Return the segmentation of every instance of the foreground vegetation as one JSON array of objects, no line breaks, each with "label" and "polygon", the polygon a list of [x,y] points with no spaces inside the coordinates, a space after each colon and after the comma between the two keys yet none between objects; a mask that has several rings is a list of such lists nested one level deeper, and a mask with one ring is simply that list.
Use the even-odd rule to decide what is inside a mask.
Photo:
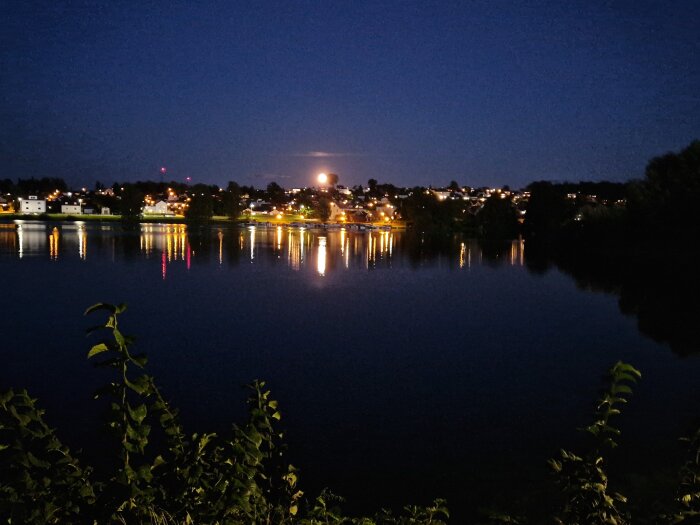
[{"label": "foreground vegetation", "polygon": [[[131,352],[132,338],[120,332],[119,317],[127,307],[99,303],[87,309],[86,314],[105,312],[106,322],[88,331],[102,337],[87,353],[97,366],[113,369],[113,379],[95,394],[107,405],[107,425],[114,438],[110,468],[100,475],[100,469],[83,465],[46,424],[43,411],[26,391],[9,390],[0,394],[0,519],[7,524],[71,523],[252,524],[444,524],[450,515],[442,499],[427,507],[408,506],[399,515],[383,510],[370,517],[350,517],[340,510],[341,499],[326,491],[311,499],[299,487],[297,470],[285,461],[283,436],[278,427],[282,413],[263,380],[250,383],[248,422],[233,426],[230,436],[207,433],[186,434],[173,407],[169,404],[151,377],[145,373],[146,356]],[[591,443],[582,453],[565,450],[549,462],[559,489],[559,499],[541,504],[553,510],[550,522],[569,525],[635,524],[626,507],[627,497],[611,489],[606,471],[605,452],[615,446],[620,431],[612,423],[632,393],[631,385],[642,376],[632,365],[619,362],[610,370],[610,384],[596,406],[594,421],[583,429]],[[681,470],[678,497],[663,514],[638,520],[645,523],[686,524],[700,523],[700,429],[688,440],[689,458]],[[527,523],[526,519],[500,513],[484,517],[483,523]]]}]

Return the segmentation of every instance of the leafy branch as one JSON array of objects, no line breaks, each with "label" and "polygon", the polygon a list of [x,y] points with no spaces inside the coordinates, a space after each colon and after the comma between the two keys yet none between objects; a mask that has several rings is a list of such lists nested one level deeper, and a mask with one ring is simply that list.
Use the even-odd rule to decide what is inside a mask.
[{"label": "leafy branch", "polygon": [[611,425],[611,418],[621,413],[620,407],[628,402],[627,397],[633,393],[629,383],[634,383],[641,378],[641,373],[631,365],[619,361],[609,370],[610,382],[608,390],[604,393],[597,406],[593,423],[583,429],[594,438],[594,443],[589,452],[583,456],[561,449],[559,459],[550,459],[549,464],[555,473],[565,501],[556,521],[563,525],[623,525],[628,522],[626,515],[621,509],[621,505],[627,502],[627,497],[617,492],[609,492],[608,477],[604,467],[603,449],[617,447],[616,437],[620,435],[620,430]]}]

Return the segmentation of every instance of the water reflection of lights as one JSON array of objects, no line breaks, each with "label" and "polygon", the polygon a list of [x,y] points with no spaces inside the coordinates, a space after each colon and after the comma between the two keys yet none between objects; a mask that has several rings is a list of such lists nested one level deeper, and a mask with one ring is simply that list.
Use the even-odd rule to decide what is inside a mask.
[{"label": "water reflection of lights", "polygon": [[299,240],[296,235],[293,235],[291,228],[288,233],[288,263],[291,268],[296,271],[300,270],[301,262],[301,245]]},{"label": "water reflection of lights", "polygon": [[167,261],[170,262],[174,260],[184,260],[186,255],[187,234],[185,225],[165,226],[165,252],[167,256]]},{"label": "water reflection of lights", "polygon": [[249,231],[250,257],[250,261],[253,262],[255,255],[254,251],[255,247],[255,238],[256,228],[255,226],[251,226],[249,227]]},{"label": "water reflection of lights", "polygon": [[173,241],[172,234],[168,231],[166,234],[166,250],[163,255],[163,261],[165,262],[166,258],[165,256],[167,252],[167,260],[169,263],[172,259],[173,249]]},{"label": "water reflection of lights", "polygon": [[148,259],[156,252],[160,252],[161,273],[164,280],[167,275],[167,264],[180,260],[185,261],[188,269],[190,268],[191,256],[192,255],[187,234],[187,226],[183,224],[166,225],[160,224],[142,224],[140,234],[140,250]]},{"label": "water reflection of lights", "polygon": [[392,248],[391,244],[393,241],[393,237],[389,231],[384,231],[380,233],[380,256],[383,257],[387,255],[391,255]]},{"label": "water reflection of lights", "polygon": [[17,251],[17,228],[15,224],[0,224],[0,252],[4,252],[13,253]]},{"label": "water reflection of lights", "polygon": [[77,231],[79,250],[79,255],[80,259],[86,259],[87,239],[87,235],[85,229],[85,222],[76,222],[78,227]]},{"label": "water reflection of lights", "polygon": [[520,267],[525,265],[524,256],[524,240],[521,236],[518,242],[519,246],[519,263]]},{"label": "water reflection of lights", "polygon": [[343,258],[345,268],[348,269],[349,267],[349,240],[347,237],[347,233],[345,228],[342,228],[340,233],[341,237],[341,255]]},{"label": "water reflection of lights", "polygon": [[[474,247],[474,241],[470,241],[468,242],[461,242],[460,246],[459,263],[460,270],[466,266],[469,270],[471,268],[472,256],[472,251]],[[481,251],[478,249],[479,257],[481,257]]]},{"label": "water reflection of lights", "polygon": [[23,246],[24,236],[23,225],[18,223],[17,227],[18,245],[18,255],[20,259],[22,259],[24,250]]},{"label": "water reflection of lights", "polygon": [[[404,234],[388,230],[356,231],[346,226],[335,229],[318,229],[275,225],[271,227],[251,226],[238,230],[214,229],[209,232],[210,240],[202,245],[202,249],[211,250],[212,263],[218,250],[218,264],[224,266],[224,247],[231,255],[229,264],[235,265],[236,261],[249,260],[258,264],[280,259],[290,268],[296,271],[306,270],[326,278],[333,269],[350,269],[355,265],[368,268],[392,266],[398,253],[400,265],[407,255],[427,260],[448,254],[460,269],[472,267],[472,263],[506,264],[516,266],[524,266],[524,243],[523,239],[485,245],[473,239],[458,240],[455,244],[439,246],[436,252],[419,238],[414,240],[421,243],[421,251],[414,254],[393,251],[404,247]],[[25,223],[17,222],[4,230],[0,224],[0,250],[13,252],[21,258],[35,253],[48,254],[51,260],[70,258],[77,254],[83,260],[87,255],[87,236],[92,235],[107,235],[111,237],[112,259],[120,257],[120,243],[129,236],[120,235],[118,228],[89,225],[83,222],[69,223],[56,227],[30,221]],[[189,270],[195,253],[191,250],[186,225],[142,224],[140,234],[140,251],[143,257],[155,259],[162,265],[162,277],[167,278],[167,266],[175,261],[184,261]],[[100,241],[96,247],[101,252],[101,246],[111,246]],[[414,239],[408,237],[406,244]],[[77,250],[72,246],[77,241]]]},{"label": "water reflection of lights", "polygon": [[326,243],[326,237],[319,237],[319,243],[317,255],[317,270],[320,276],[324,276],[326,271],[326,260],[327,256]]},{"label": "water reflection of lights", "polygon": [[224,235],[222,231],[220,229],[217,235],[217,236],[219,240],[219,264],[220,266],[223,262],[223,239]]},{"label": "water reflection of lights", "polygon": [[141,250],[148,258],[153,250],[154,236],[153,234],[154,230],[152,224],[143,224],[141,228],[141,233],[140,240]]},{"label": "water reflection of lights", "polygon": [[46,225],[43,223],[27,222],[19,220],[10,226],[16,231],[16,244],[18,257],[21,259],[26,255],[42,253],[46,253],[46,246],[49,241],[46,231]]},{"label": "water reflection of lights", "polygon": [[59,231],[57,227],[54,227],[51,234],[49,236],[50,260],[57,260],[59,252]]},{"label": "water reflection of lights", "polygon": [[510,256],[510,264],[513,266],[524,266],[524,240],[522,237],[518,240],[511,241]]}]

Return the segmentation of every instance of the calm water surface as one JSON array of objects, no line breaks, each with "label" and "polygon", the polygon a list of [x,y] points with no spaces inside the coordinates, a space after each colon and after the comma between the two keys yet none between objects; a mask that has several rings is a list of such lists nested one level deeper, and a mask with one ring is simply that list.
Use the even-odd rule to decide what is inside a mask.
[{"label": "calm water surface", "polygon": [[622,450],[616,460],[643,476],[647,468],[676,470],[679,450],[674,439],[683,433],[697,409],[697,360],[677,358],[668,348],[639,334],[635,319],[620,314],[616,297],[578,289],[570,277],[553,269],[542,275],[527,271],[522,241],[482,247],[475,241],[456,237],[440,240],[401,233],[287,228],[225,228],[146,224],[125,232],[117,224],[16,222],[0,225],[0,265],[3,300],[0,386],[27,387],[47,407],[51,422],[74,448],[83,447],[90,458],[102,454],[99,445],[86,445],[99,414],[90,394],[106,378],[87,363],[84,329],[93,323],[81,315],[86,306],[100,301],[129,303],[121,322],[125,332],[137,335],[137,349],[149,353],[150,370],[181,412],[189,431],[225,430],[245,416],[243,383],[264,377],[282,406],[291,462],[299,466],[308,493],[328,485],[360,511],[445,497],[458,514],[483,504],[508,504],[515,487],[533,488],[548,476],[545,460],[578,440],[575,430],[589,420],[604,371],[619,358],[634,363],[645,375],[623,419]]}]

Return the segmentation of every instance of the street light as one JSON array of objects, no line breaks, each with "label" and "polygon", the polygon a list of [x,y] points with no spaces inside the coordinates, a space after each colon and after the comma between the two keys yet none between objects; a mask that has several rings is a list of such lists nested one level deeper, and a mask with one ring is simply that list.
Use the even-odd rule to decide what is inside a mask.
[{"label": "street light", "polygon": [[317,177],[317,180],[319,184],[324,185],[328,182],[328,177],[326,173],[319,173]]}]

